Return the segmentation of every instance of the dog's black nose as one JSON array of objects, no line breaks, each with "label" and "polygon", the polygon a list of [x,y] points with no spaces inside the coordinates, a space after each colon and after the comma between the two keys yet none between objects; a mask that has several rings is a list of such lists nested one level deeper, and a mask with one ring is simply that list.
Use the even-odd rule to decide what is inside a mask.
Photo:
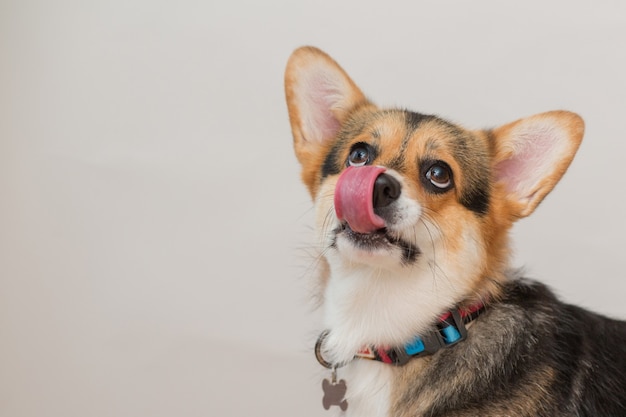
[{"label": "dog's black nose", "polygon": [[401,184],[393,177],[387,174],[383,173],[377,177],[375,181],[373,193],[373,208],[380,208],[385,207],[398,199],[401,193]]}]

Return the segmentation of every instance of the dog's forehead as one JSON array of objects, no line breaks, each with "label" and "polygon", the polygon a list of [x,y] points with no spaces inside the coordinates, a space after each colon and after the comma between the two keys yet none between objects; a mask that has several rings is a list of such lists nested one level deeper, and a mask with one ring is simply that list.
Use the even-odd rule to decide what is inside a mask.
[{"label": "dog's forehead", "polygon": [[438,158],[451,158],[458,162],[459,167],[473,176],[472,172],[487,165],[488,144],[486,140],[458,126],[436,116],[403,110],[368,110],[355,113],[344,123],[336,139],[328,150],[322,171],[322,178],[331,175],[338,174],[343,167],[347,153],[351,145],[358,142],[366,142],[376,147],[380,162],[395,168],[401,168],[403,164],[416,162],[406,159],[423,157]]},{"label": "dog's forehead", "polygon": [[336,144],[336,148],[345,148],[355,141],[366,141],[378,146],[379,157],[387,160],[391,158],[398,163],[398,158],[429,157],[442,157],[452,158],[457,161],[461,169],[470,171],[481,166],[488,165],[488,142],[483,138],[437,116],[424,114],[405,110],[382,110],[358,114],[345,125],[340,134]]}]

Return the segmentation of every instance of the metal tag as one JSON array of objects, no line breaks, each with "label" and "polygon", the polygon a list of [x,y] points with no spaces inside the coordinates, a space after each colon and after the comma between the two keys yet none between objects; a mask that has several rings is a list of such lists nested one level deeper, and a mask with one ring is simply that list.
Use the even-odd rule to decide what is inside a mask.
[{"label": "metal tag", "polygon": [[339,406],[342,411],[348,410],[348,401],[344,398],[347,390],[347,386],[345,380],[342,379],[337,382],[336,371],[336,367],[333,367],[331,379],[332,380],[324,379],[322,383],[322,387],[324,392],[324,396],[322,401],[324,409],[328,410],[333,405]]}]

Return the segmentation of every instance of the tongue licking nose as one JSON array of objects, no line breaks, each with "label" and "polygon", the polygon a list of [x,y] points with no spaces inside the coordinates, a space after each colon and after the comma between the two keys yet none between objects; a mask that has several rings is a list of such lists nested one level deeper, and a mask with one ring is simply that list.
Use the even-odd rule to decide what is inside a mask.
[{"label": "tongue licking nose", "polygon": [[[335,209],[337,217],[341,221],[345,220],[353,231],[364,234],[373,232],[377,230],[385,227],[385,220],[376,214],[374,210],[375,186],[378,178],[385,172],[385,168],[377,166],[368,166],[358,167],[347,167],[338,179],[335,191],[334,198]],[[392,178],[387,175],[383,176]]]}]

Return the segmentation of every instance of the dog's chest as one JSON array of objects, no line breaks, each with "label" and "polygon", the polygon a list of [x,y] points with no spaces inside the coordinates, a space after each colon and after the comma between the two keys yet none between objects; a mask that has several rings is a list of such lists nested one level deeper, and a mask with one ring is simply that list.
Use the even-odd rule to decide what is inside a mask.
[{"label": "dog's chest", "polygon": [[346,397],[348,404],[347,410],[343,412],[337,407],[335,407],[335,416],[350,417],[359,417],[363,416],[374,417],[388,417],[390,414],[392,383],[394,376],[394,369],[387,365],[380,363],[367,360],[357,360],[352,362],[346,367],[338,369],[338,379],[342,379],[346,381],[347,386]]},{"label": "dog's chest", "polygon": [[397,416],[399,411],[402,415],[409,415],[413,417],[423,416],[435,400],[437,390],[427,390],[420,395],[414,396],[408,404],[406,399],[402,394],[412,390],[409,385],[417,384],[424,369],[425,362],[416,361],[404,367],[396,367],[379,362],[362,359],[351,362],[348,366],[338,369],[337,380],[344,380],[347,387],[345,396],[348,406],[345,411],[341,411],[340,407],[333,407],[335,417],[388,417]]}]

